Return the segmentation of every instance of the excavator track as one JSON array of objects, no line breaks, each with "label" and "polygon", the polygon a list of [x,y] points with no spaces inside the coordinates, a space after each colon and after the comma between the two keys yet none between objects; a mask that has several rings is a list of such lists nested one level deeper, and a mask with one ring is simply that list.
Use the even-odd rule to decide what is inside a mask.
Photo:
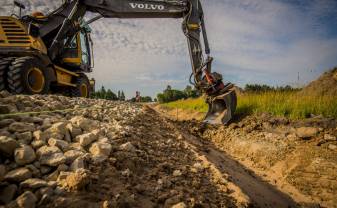
[{"label": "excavator track", "polygon": [[6,90],[8,86],[7,83],[7,73],[9,69],[9,67],[11,63],[15,58],[13,57],[0,57],[0,91],[5,90]]}]

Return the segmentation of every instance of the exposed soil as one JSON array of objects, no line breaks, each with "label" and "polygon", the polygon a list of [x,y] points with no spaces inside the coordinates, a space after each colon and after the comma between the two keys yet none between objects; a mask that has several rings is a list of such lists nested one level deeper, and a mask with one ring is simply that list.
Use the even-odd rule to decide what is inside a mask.
[{"label": "exposed soil", "polygon": [[[196,120],[180,121],[168,117],[150,107],[127,103],[85,99],[73,99],[60,96],[12,96],[2,92],[0,100],[0,143],[10,148],[0,148],[0,206],[13,207],[72,207],[76,208],[97,207],[228,207],[337,207],[336,195],[337,193],[336,120],[319,118],[298,122],[292,122],[282,118],[274,118],[268,115],[247,117],[228,126],[208,126]],[[301,130],[302,137],[298,128],[305,126],[313,128]],[[30,111],[43,112],[35,114],[21,114]]]},{"label": "exposed soil", "polygon": [[[337,151],[335,148],[337,144],[337,121],[333,119],[317,118],[313,118],[300,121],[291,121],[285,118],[275,118],[269,115],[265,114],[258,116],[249,116],[240,121],[236,121],[227,127],[225,126],[210,126],[195,120],[181,119],[175,122],[179,128],[186,130],[197,138],[202,141],[204,146],[211,146],[212,152],[223,151],[223,155],[227,155],[234,161],[239,161],[240,165],[251,173],[257,179],[253,179],[245,176],[243,178],[239,175],[240,171],[225,165],[230,163],[223,163],[224,169],[226,173],[230,173],[236,183],[246,195],[260,207],[262,202],[267,198],[277,200],[279,195],[269,195],[266,193],[274,193],[266,191],[265,187],[259,185],[259,181],[265,181],[268,186],[287,195],[301,206],[307,207],[308,206],[337,207]],[[306,138],[299,138],[298,133],[300,127],[310,127],[318,131]],[[165,110],[157,106],[156,109],[166,116]],[[170,119],[175,120],[175,116]]]}]

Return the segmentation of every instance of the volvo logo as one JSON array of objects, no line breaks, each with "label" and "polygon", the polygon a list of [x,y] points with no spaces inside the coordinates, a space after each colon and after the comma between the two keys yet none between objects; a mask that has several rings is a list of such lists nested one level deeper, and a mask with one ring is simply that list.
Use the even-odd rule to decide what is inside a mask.
[{"label": "volvo logo", "polygon": [[152,10],[163,10],[165,9],[164,5],[149,4],[135,3],[129,3],[132,9],[137,9]]}]

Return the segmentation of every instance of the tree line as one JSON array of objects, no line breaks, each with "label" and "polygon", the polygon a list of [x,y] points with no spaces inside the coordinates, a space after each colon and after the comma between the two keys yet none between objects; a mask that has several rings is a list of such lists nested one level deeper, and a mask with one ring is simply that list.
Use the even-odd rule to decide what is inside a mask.
[{"label": "tree line", "polygon": [[103,85],[100,89],[92,93],[91,96],[92,98],[97,99],[115,100],[125,101],[126,99],[124,92],[124,91],[119,90],[116,95],[112,90],[108,89],[107,91]]},{"label": "tree line", "polygon": [[[153,102],[152,97],[148,96],[143,96],[145,97],[141,96],[141,98],[140,102]],[[136,102],[136,97],[134,97],[129,100],[132,102]],[[154,99],[154,103],[155,102],[158,100]]]},{"label": "tree line", "polygon": [[[112,91],[111,89],[106,89],[103,85],[100,89],[96,91],[91,94],[91,98],[96,99],[102,99],[118,101],[126,101],[126,99],[124,91],[120,90],[117,93],[117,94]],[[143,96],[145,97],[141,97],[141,102],[151,102],[153,101],[151,97],[149,96]],[[127,101],[136,102],[136,98],[134,97]],[[158,99],[153,100],[156,102],[157,100]]]},{"label": "tree line", "polygon": [[[201,96],[200,92],[189,85],[183,90],[173,89],[169,84],[162,93],[157,94],[157,98],[153,99],[149,96],[140,97],[141,102],[155,102],[164,103],[176,101],[182,99],[193,98],[197,98]],[[277,86],[277,87],[261,84],[246,84],[243,91],[248,92],[257,93],[273,91],[297,91],[302,90],[299,88],[294,88],[289,85],[283,86]],[[92,93],[91,97],[95,99],[99,99],[116,100],[125,101],[126,99],[124,91],[120,90],[116,93],[109,89],[107,91],[103,85],[99,90]],[[132,97],[129,101],[136,102],[136,97]]]},{"label": "tree line", "polygon": [[182,99],[192,98],[196,98],[200,96],[200,93],[195,89],[188,85],[185,89],[181,91],[182,90],[172,89],[172,88],[169,84],[164,91],[156,96],[159,103],[165,103],[174,101]]},{"label": "tree line", "polygon": [[295,88],[289,85],[283,86],[278,86],[276,87],[263,84],[246,84],[244,88],[244,91],[247,92],[255,92],[253,93],[267,92],[274,91],[283,92],[298,91],[302,89],[298,88]]}]

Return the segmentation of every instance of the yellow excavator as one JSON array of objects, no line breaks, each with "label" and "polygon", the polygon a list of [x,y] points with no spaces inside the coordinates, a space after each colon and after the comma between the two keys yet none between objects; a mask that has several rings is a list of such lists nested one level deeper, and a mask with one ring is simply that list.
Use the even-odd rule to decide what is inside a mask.
[{"label": "yellow excavator", "polygon": [[[46,15],[40,12],[35,12],[30,15],[20,16],[25,7],[23,3],[17,1],[13,1],[20,11],[20,15],[0,16],[0,90],[7,90],[14,94],[35,94],[58,93],[75,97],[89,97],[93,89],[94,80],[89,80],[86,74],[93,71],[93,43],[90,35],[91,31],[89,24],[101,18],[183,18],[182,29],[187,39],[192,65],[192,73],[189,80],[197,89],[206,94],[209,110],[204,121],[211,123],[228,123],[233,116],[236,106],[236,96],[233,84],[229,83],[224,85],[222,75],[211,71],[211,66],[213,59],[210,55],[210,49],[207,38],[203,9],[200,0],[65,0],[61,7]],[[97,13],[97,16],[85,22],[84,17],[87,12]],[[206,58],[203,52],[201,44],[201,34],[204,42]]]}]

